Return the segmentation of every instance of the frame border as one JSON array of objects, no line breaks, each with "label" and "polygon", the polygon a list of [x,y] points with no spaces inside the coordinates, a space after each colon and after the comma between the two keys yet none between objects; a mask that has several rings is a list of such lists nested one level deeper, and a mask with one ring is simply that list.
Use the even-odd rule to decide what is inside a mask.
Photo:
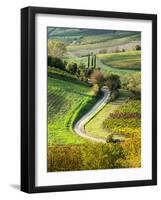
[{"label": "frame border", "polygon": [[[21,190],[28,193],[49,192],[53,192],[74,190],[97,189],[125,187],[140,186],[157,185],[157,15],[152,14],[129,13],[119,12],[88,10],[69,9],[61,8],[33,7],[26,7],[21,9]],[[58,14],[62,15],[83,16],[99,17],[118,18],[130,19],[147,20],[152,20],[152,179],[148,180],[129,181],[113,182],[98,183],[78,184],[69,185],[49,186],[43,186],[39,187],[35,186],[35,119],[35,17],[37,13],[46,14]]]}]

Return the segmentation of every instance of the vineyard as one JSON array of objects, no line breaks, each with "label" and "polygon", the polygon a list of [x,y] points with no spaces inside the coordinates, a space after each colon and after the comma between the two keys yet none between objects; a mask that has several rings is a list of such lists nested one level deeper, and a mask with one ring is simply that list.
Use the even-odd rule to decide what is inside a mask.
[{"label": "vineyard", "polygon": [[51,146],[57,144],[80,144],[84,142],[84,139],[83,139],[75,134],[72,129],[73,122],[82,115],[95,103],[97,99],[96,98],[92,96],[91,92],[90,87],[77,82],[72,82],[52,77],[53,78],[49,77],[48,80],[48,145]]},{"label": "vineyard", "polygon": [[138,39],[139,41],[140,37],[138,33],[128,33],[123,34],[119,33],[114,34],[116,35],[107,35],[102,37],[102,35],[89,36],[85,36],[83,39],[79,40],[77,45],[73,44],[71,44],[66,48],[68,48],[67,50],[73,55],[77,56],[81,56],[86,54],[90,51],[94,52],[95,53],[103,50],[107,48],[108,46],[108,51],[109,53],[116,50],[119,46],[119,49],[127,48],[127,43],[128,45],[128,49],[131,50],[134,45],[138,44]]},{"label": "vineyard", "polygon": [[114,134],[123,134],[129,137],[134,134],[140,134],[141,120],[141,107],[140,100],[128,100],[128,101],[120,106],[120,107],[110,114],[108,118],[103,122],[103,126],[110,132]]},{"label": "vineyard", "polygon": [[128,69],[139,70],[141,65],[140,63],[141,61],[141,55],[140,51],[130,51],[126,52],[117,53],[105,54],[100,54],[98,55],[98,59],[100,59],[102,63],[106,65],[114,68],[123,69]]}]

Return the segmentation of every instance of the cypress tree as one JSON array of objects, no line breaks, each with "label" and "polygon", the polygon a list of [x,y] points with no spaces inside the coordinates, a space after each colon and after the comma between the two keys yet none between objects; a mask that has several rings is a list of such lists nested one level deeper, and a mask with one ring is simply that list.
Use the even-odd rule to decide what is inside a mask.
[{"label": "cypress tree", "polygon": [[88,55],[88,69],[90,66],[90,55]]},{"label": "cypress tree", "polygon": [[94,55],[94,68],[96,68],[96,55]]},{"label": "cypress tree", "polygon": [[93,58],[93,54],[92,52],[91,61],[91,65],[92,67],[94,63],[92,62],[94,61]]}]

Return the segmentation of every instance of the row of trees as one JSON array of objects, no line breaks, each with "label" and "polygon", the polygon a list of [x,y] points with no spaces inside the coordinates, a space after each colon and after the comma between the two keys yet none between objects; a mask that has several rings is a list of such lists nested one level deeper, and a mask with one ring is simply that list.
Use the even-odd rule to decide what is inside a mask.
[{"label": "row of trees", "polygon": [[91,67],[96,68],[96,59],[97,61],[96,55],[92,53],[91,56],[89,53],[88,58],[88,68]]},{"label": "row of trees", "polygon": [[78,79],[80,79],[82,81],[88,81],[88,80],[90,76],[96,68],[94,67],[87,68],[85,64],[84,63],[80,63],[78,64],[75,62],[71,62],[63,61],[61,58],[48,56],[48,66],[53,67],[66,71],[71,74],[74,75],[76,75]]},{"label": "row of trees", "polygon": [[66,63],[65,70],[66,68],[66,71],[72,74],[78,76],[76,77],[82,81],[88,81],[88,79],[93,70],[93,68],[86,68],[86,65],[84,63],[80,63],[78,64],[74,62],[68,62],[70,63]]},{"label": "row of trees", "polygon": [[64,42],[63,41],[55,40],[48,40],[48,66],[58,68],[62,70],[64,70],[72,74],[77,76],[81,81],[88,81],[89,78],[91,74],[96,68],[96,55],[92,54],[87,55],[88,66],[86,67],[87,66],[83,63],[76,64],[78,63],[75,62],[71,62],[63,61],[64,54],[66,53],[66,46]]}]

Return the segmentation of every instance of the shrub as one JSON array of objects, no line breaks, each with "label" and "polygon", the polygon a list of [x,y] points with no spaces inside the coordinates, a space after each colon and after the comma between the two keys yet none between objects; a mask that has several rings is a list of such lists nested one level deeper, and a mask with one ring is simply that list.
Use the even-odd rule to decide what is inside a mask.
[{"label": "shrub", "polygon": [[104,76],[102,72],[98,70],[94,70],[94,71],[91,75],[90,79],[93,85],[96,84],[100,87],[99,88],[103,85],[104,80]]},{"label": "shrub", "polygon": [[48,66],[58,68],[62,70],[66,69],[65,68],[63,61],[59,58],[48,56]]},{"label": "shrub", "polygon": [[110,97],[110,101],[112,101],[116,100],[119,96],[119,90],[113,90],[111,93]]},{"label": "shrub", "polygon": [[86,68],[85,71],[85,75],[86,77],[90,77],[93,72],[94,68]]},{"label": "shrub", "polygon": [[122,85],[124,89],[128,90],[132,93],[131,97],[135,99],[140,99],[141,97],[141,74],[142,73],[138,72],[136,73],[135,73],[129,76],[125,76],[122,82]]},{"label": "shrub", "polygon": [[120,49],[116,48],[113,52],[114,53],[120,53],[121,52]]},{"label": "shrub", "polygon": [[92,88],[92,90],[95,96],[97,96],[99,92],[99,88],[98,84],[94,84]]},{"label": "shrub", "polygon": [[141,50],[141,46],[140,45],[136,45],[135,48],[136,52],[137,51]]},{"label": "shrub", "polygon": [[68,63],[65,59],[64,62],[63,61],[64,64],[65,69]]},{"label": "shrub", "polygon": [[84,63],[80,63],[78,67],[77,74],[78,78],[82,81],[86,81],[87,80],[86,73],[86,65]]},{"label": "shrub", "polygon": [[109,142],[113,142],[114,141],[113,136],[114,135],[110,134],[107,139],[106,141]]},{"label": "shrub", "polygon": [[80,63],[78,67],[80,69],[78,70],[84,71],[86,67],[84,63]]},{"label": "shrub", "polygon": [[107,53],[107,50],[105,49],[101,49],[100,51],[99,49],[99,54],[103,54]]},{"label": "shrub", "polygon": [[106,74],[105,80],[105,84],[109,89],[111,91],[117,90],[121,88],[121,84],[120,77],[118,75],[114,74],[108,74],[107,76]]},{"label": "shrub", "polygon": [[77,64],[73,62],[69,63],[66,65],[66,70],[72,74],[75,74],[77,71]]}]

